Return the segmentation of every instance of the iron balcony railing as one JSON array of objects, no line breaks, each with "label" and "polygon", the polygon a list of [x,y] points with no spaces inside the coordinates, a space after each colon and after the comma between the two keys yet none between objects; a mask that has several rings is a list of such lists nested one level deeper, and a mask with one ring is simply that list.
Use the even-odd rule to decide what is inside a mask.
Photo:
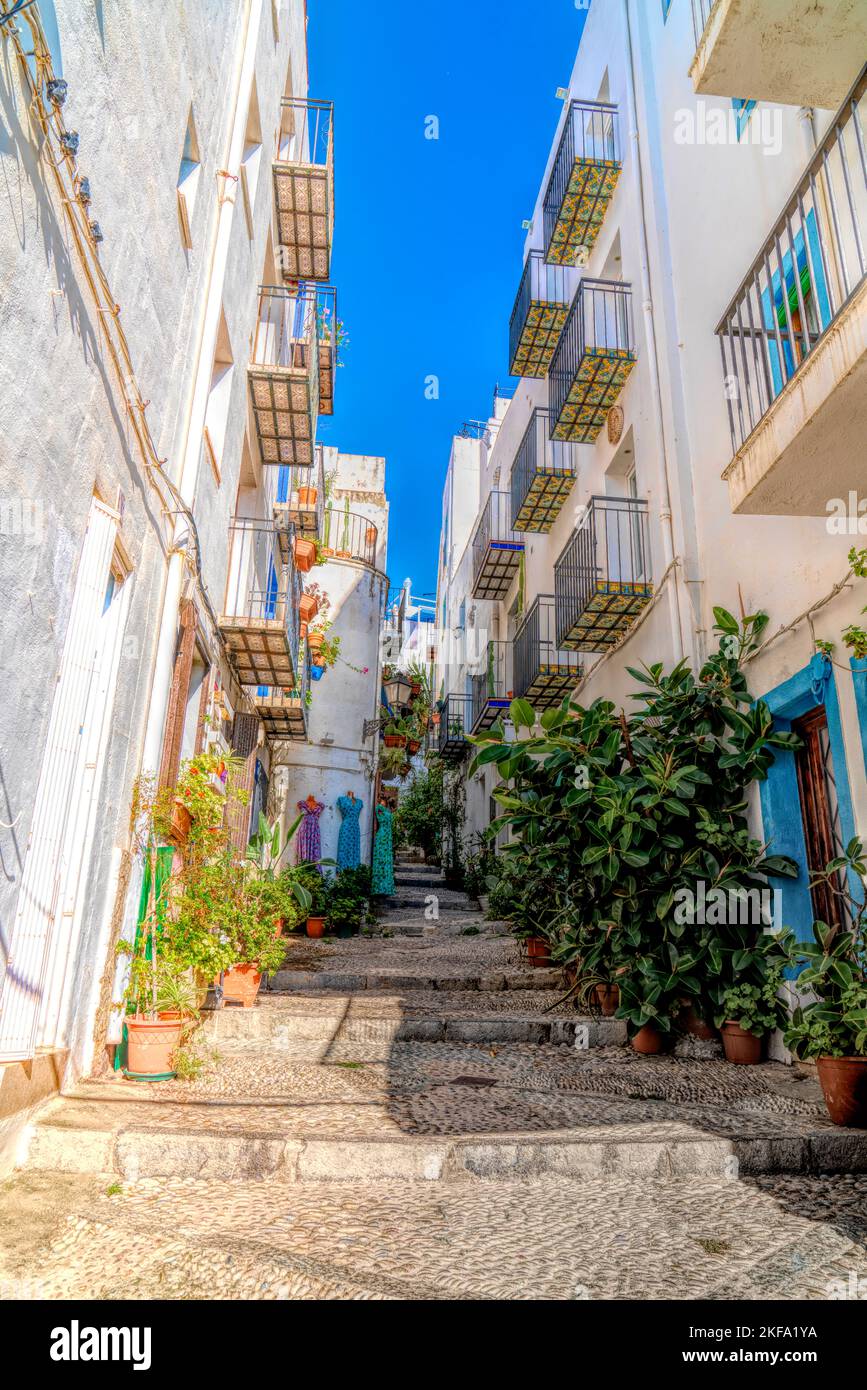
[{"label": "iron balcony railing", "polygon": [[271,766],[276,766],[282,761],[280,745],[285,741],[306,741],[308,726],[308,693],[310,686],[310,663],[306,646],[299,648],[298,660],[299,675],[292,687],[277,687],[259,686],[247,692],[271,742]]},{"label": "iron balcony railing", "polygon": [[339,353],[344,331],[337,314],[337,294],[334,286],[326,285],[316,289],[319,372],[318,377],[318,414],[329,416],[334,413],[334,396],[336,373],[339,362]]},{"label": "iron balcony railing", "polygon": [[316,445],[313,468],[299,465],[284,465],[279,469],[274,507],[275,519],[285,532],[289,522],[302,537],[322,539],[324,529],[325,489],[322,445]]},{"label": "iron balcony railing", "polygon": [[260,285],[257,321],[248,373],[250,395],[261,462],[267,465],[296,464],[310,466],[314,461],[314,445],[319,395],[319,358],[316,289],[310,285],[294,289]]},{"label": "iron balcony railing", "polygon": [[557,646],[555,600],[554,595],[539,595],[532,604],[514,637],[514,696],[528,699],[535,707],[541,709],[560,705],[564,696],[574,689],[583,671],[575,651],[561,650]]},{"label": "iron balcony railing", "polygon": [[635,363],[635,347],[631,284],[621,282],[585,279],[581,281],[552,360],[549,372],[549,425],[553,438],[577,443],[594,442],[604,424],[608,410],[614,405]]},{"label": "iron balcony railing", "polygon": [[867,159],[865,155],[864,118],[867,72],[865,68],[832,124],[718,325],[733,452],[737,453],[864,283],[867,266]]},{"label": "iron balcony railing", "polygon": [[513,464],[511,474],[511,520],[515,532],[549,532],[573,485],[577,472],[576,448],[571,444],[550,439],[549,412],[543,407],[533,411]]},{"label": "iron balcony railing", "polygon": [[329,277],[334,215],[333,144],[334,114],[332,102],[287,97],[281,104],[281,123],[277,135],[273,172],[279,260],[283,277],[288,281],[306,280],[327,281]]},{"label": "iron balcony railing", "polygon": [[646,499],[591,497],[586,513],[555,563],[556,644],[559,650],[601,651],[617,642],[652,596]]},{"label": "iron balcony railing", "polygon": [[480,672],[471,676],[472,718],[471,733],[476,733],[491,726],[497,719],[505,716],[513,697],[512,686],[512,643],[501,640],[488,640],[481,653],[483,668]]},{"label": "iron balcony railing", "polygon": [[511,495],[503,491],[491,491],[484,506],[472,540],[473,596],[477,598],[500,598],[508,591],[525,547],[522,537],[513,529],[511,519]]},{"label": "iron balcony railing", "polygon": [[233,660],[240,685],[293,686],[297,677],[300,627],[299,607],[303,580],[293,563],[282,556],[277,528],[272,521],[237,517],[230,523],[227,581],[220,626]]},{"label": "iron balcony railing", "polygon": [[377,567],[379,535],[378,527],[365,516],[352,512],[330,501],[326,506],[323,524],[323,553],[326,557],[358,562],[373,568]]},{"label": "iron balcony railing", "polygon": [[543,208],[545,257],[552,264],[574,265],[581,249],[591,250],[595,242],[621,169],[621,155],[617,106],[607,103],[573,100],[570,104],[545,196]]},{"label": "iron balcony railing", "polygon": [[404,604],[395,604],[381,621],[380,639],[381,658],[384,664],[394,664],[400,659],[404,638]]},{"label": "iron balcony railing", "polygon": [[575,273],[571,268],[560,265],[547,265],[542,251],[530,250],[510,320],[509,339],[510,375],[541,378],[545,376],[565,321],[575,288]]},{"label": "iron balcony railing", "polygon": [[698,48],[704,33],[711,12],[717,0],[692,0],[692,11],[693,25],[696,48]]},{"label": "iron balcony railing", "polygon": [[467,739],[470,729],[472,717],[472,702],[470,696],[465,694],[449,694],[443,703],[440,715],[438,749],[442,757],[449,760],[457,760],[468,752],[469,746]]}]

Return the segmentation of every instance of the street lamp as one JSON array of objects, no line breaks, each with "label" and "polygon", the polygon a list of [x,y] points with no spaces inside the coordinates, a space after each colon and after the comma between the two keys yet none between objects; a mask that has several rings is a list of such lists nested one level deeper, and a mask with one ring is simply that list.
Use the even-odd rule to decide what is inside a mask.
[{"label": "street lamp", "polygon": [[383,687],[388,703],[392,708],[398,708],[409,704],[412,692],[411,683],[402,673],[398,672],[384,682]]}]

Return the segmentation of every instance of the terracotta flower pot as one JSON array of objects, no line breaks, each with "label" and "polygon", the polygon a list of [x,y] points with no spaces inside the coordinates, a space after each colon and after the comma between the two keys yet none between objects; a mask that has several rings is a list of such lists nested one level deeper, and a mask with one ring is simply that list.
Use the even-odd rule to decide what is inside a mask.
[{"label": "terracotta flower pot", "polygon": [[401,734],[384,734],[383,739],[385,747],[405,747],[407,742],[406,736]]},{"label": "terracotta flower pot", "polygon": [[126,1020],[128,1044],[127,1057],[128,1071],[138,1076],[162,1076],[174,1076],[173,1057],[181,1041],[183,1022],[180,1018],[166,1018],[150,1019],[132,1016]]},{"label": "terracotta flower pot", "polygon": [[302,623],[310,623],[315,617],[319,608],[319,600],[315,595],[303,594],[299,603],[299,609],[300,619]]},{"label": "terracotta flower pot", "polygon": [[303,573],[307,573],[313,568],[316,558],[316,547],[313,541],[303,539],[295,536],[293,547],[294,559],[296,568]]},{"label": "terracotta flower pot", "polygon": [[608,1017],[614,1016],[619,1005],[619,987],[611,984],[598,984],[595,988],[596,998],[603,1016]]},{"label": "terracotta flower pot", "polygon": [[371,545],[375,544],[377,537],[377,530],[373,525],[366,528],[365,536],[367,544]]},{"label": "terracotta flower pot", "polygon": [[180,800],[174,800],[172,804],[171,820],[169,837],[174,845],[181,846],[186,844],[192,823],[192,817],[186,806]]},{"label": "terracotta flower pot", "polygon": [[755,1065],[761,1061],[762,1051],[762,1038],[742,1029],[735,1021],[726,1021],[722,1027],[722,1038],[726,1060],[734,1064]]},{"label": "terracotta flower pot", "polygon": [[308,623],[305,621],[301,621],[299,625],[299,633],[300,639],[305,640],[308,636]]},{"label": "terracotta flower pot", "polygon": [[320,938],[324,936],[325,932],[325,918],[321,916],[311,916],[307,918],[306,929],[306,933],[309,938]]},{"label": "terracotta flower pot", "polygon": [[321,552],[324,556],[328,557],[332,557],[336,554],[332,547],[323,547]]},{"label": "terracotta flower pot", "polygon": [[527,956],[529,964],[534,967],[546,967],[551,965],[550,944],[543,938],[531,937],[526,940]]},{"label": "terracotta flower pot", "polygon": [[633,1050],[643,1055],[658,1055],[663,1049],[663,1038],[661,1033],[655,1025],[648,1023],[638,1029],[631,1039],[631,1045]]},{"label": "terracotta flower pot", "polygon": [[344,549],[340,549],[335,552],[336,558],[351,559],[351,551]]},{"label": "terracotta flower pot", "polygon": [[309,649],[311,653],[316,653],[321,649],[324,638],[324,634],[320,632],[308,631],[307,640]]},{"label": "terracotta flower pot", "polygon": [[415,739],[407,739],[407,749],[410,755],[415,755],[419,750],[421,745],[419,740]]},{"label": "terracotta flower pot", "polygon": [[254,964],[240,964],[223,973],[223,996],[225,1001],[239,1003],[245,1008],[252,1007],[256,1000],[261,983],[262,976]]},{"label": "terracotta flower pot", "polygon": [[829,1115],[834,1124],[841,1126],[867,1129],[867,1057],[834,1057],[825,1056],[817,1058],[817,1070]]},{"label": "terracotta flower pot", "polygon": [[298,494],[299,506],[303,507],[312,508],[316,506],[318,495],[318,490],[314,487],[299,487]]}]

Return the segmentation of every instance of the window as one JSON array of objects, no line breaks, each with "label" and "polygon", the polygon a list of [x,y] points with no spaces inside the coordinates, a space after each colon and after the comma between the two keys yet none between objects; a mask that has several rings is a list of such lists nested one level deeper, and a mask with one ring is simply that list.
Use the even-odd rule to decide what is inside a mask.
[{"label": "window", "polygon": [[737,137],[739,141],[749,121],[750,116],[757,103],[755,100],[743,99],[732,99],[732,105],[736,114]]},{"label": "window", "polygon": [[190,107],[177,185],[178,211],[182,243],[185,248],[191,249],[193,244],[191,229],[194,204],[200,180],[201,164],[198,141],[192,107]]},{"label": "window", "polygon": [[255,203],[255,196],[261,162],[262,140],[260,116],[256,84],[254,79],[248,113],[243,152],[240,170],[240,179],[249,239],[253,240],[254,232],[253,214]]},{"label": "window", "polygon": [[197,646],[193,657],[185,706],[180,749],[180,763],[192,758],[201,751],[204,740],[204,717],[207,709],[209,664]]},{"label": "window", "polygon": [[662,0],[663,21],[666,22],[668,17],[669,11],[671,7],[672,0]]},{"label": "window", "polygon": [[222,459],[228,423],[230,399],[234,368],[234,361],[224,311],[221,310],[220,321],[209,395],[206,411],[204,433],[204,447],[217,483],[221,483]]}]

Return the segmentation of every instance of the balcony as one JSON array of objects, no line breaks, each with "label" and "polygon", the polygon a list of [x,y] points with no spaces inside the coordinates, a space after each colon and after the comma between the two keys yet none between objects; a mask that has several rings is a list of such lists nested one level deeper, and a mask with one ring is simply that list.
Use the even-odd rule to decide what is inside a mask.
[{"label": "balcony", "polygon": [[549,411],[541,408],[534,411],[515,458],[511,472],[512,524],[516,532],[546,533],[550,531],[577,477],[576,451],[573,445],[549,439]]},{"label": "balcony", "polygon": [[471,677],[471,734],[476,734],[491,727],[497,719],[502,717],[507,713],[513,697],[511,685],[512,675],[512,642],[491,640],[487,642],[484,654],[485,670]]},{"label": "balcony", "polygon": [[293,565],[284,563],[280,553],[279,539],[273,522],[236,517],[230,525],[227,587],[219,625],[240,685],[294,688],[298,674],[300,576]]},{"label": "balcony", "polygon": [[314,448],[319,392],[319,361],[316,293],[308,288],[299,291],[263,286],[259,292],[258,315],[248,373],[249,392],[259,457],[263,465],[293,464],[309,467],[314,463]]},{"label": "balcony", "polygon": [[813,106],[831,110],[837,109],[856,79],[867,50],[867,8],[857,0],[815,0],[808,5],[785,0],[692,0],[696,53],[689,71],[697,94],[770,101],[793,106]]},{"label": "balcony", "polygon": [[572,266],[586,258],[596,241],[621,171],[621,158],[617,107],[606,103],[573,100],[570,104],[544,200],[544,225],[545,259],[551,264]]},{"label": "balcony", "polygon": [[511,526],[511,497],[507,492],[494,491],[489,494],[472,540],[473,583],[471,592],[476,599],[501,599],[508,592],[524,552],[524,542]]},{"label": "balcony", "polygon": [[377,568],[379,535],[378,527],[365,516],[350,511],[331,502],[325,509],[322,538],[322,554],[329,559],[333,558],[362,564],[372,569]]},{"label": "balcony", "polygon": [[299,660],[300,668],[300,681],[295,686],[286,688],[261,686],[249,694],[253,705],[261,720],[267,736],[272,743],[271,756],[272,766],[280,763],[280,744],[284,742],[296,743],[307,741],[308,719],[307,693],[309,688],[309,662],[305,653],[301,653]]},{"label": "balcony", "polygon": [[608,411],[616,402],[636,361],[633,323],[631,285],[623,283],[585,279],[581,281],[549,370],[549,413],[552,438],[573,443],[593,443],[604,426]]},{"label": "balcony", "polygon": [[319,348],[318,410],[320,415],[331,416],[334,412],[334,393],[336,372],[339,361],[339,351],[344,334],[343,326],[337,316],[337,304],[336,289],[331,286],[324,286],[317,290],[317,325]]},{"label": "balcony", "polygon": [[724,472],[733,512],[749,514],[826,516],[830,498],[846,499],[865,474],[860,462],[867,429],[867,168],[863,131],[867,93],[867,72],[865,68],[735,294],[716,330],[719,338],[733,455]]},{"label": "balcony", "polygon": [[273,176],[278,254],[284,282],[329,280],[334,215],[333,138],[333,103],[291,98],[282,101],[280,127],[272,170]]},{"label": "balcony", "polygon": [[647,526],[647,504],[646,500],[592,496],[586,514],[555,563],[555,630],[558,650],[602,652],[619,641],[652,597]]},{"label": "balcony", "polygon": [[509,346],[510,374],[514,376],[540,378],[546,377],[552,356],[566,320],[574,289],[575,273],[564,265],[547,266],[543,253],[535,250],[529,253],[510,321],[510,341]]},{"label": "balcony", "polygon": [[472,716],[472,706],[470,695],[450,694],[446,697],[441,713],[438,734],[438,750],[444,761],[459,762],[469,751],[470,746],[467,737]]},{"label": "balcony", "polygon": [[565,696],[574,689],[582,674],[582,667],[575,652],[557,649],[555,599],[553,595],[539,595],[532,604],[515,636],[514,643],[514,695],[528,700],[537,710],[559,706]]},{"label": "balcony", "polygon": [[273,514],[281,545],[283,561],[288,561],[293,531],[305,537],[321,540],[324,532],[325,494],[322,448],[317,446],[315,452],[315,463],[313,469],[297,466],[285,466],[280,469],[277,482],[277,493],[273,509]]}]

